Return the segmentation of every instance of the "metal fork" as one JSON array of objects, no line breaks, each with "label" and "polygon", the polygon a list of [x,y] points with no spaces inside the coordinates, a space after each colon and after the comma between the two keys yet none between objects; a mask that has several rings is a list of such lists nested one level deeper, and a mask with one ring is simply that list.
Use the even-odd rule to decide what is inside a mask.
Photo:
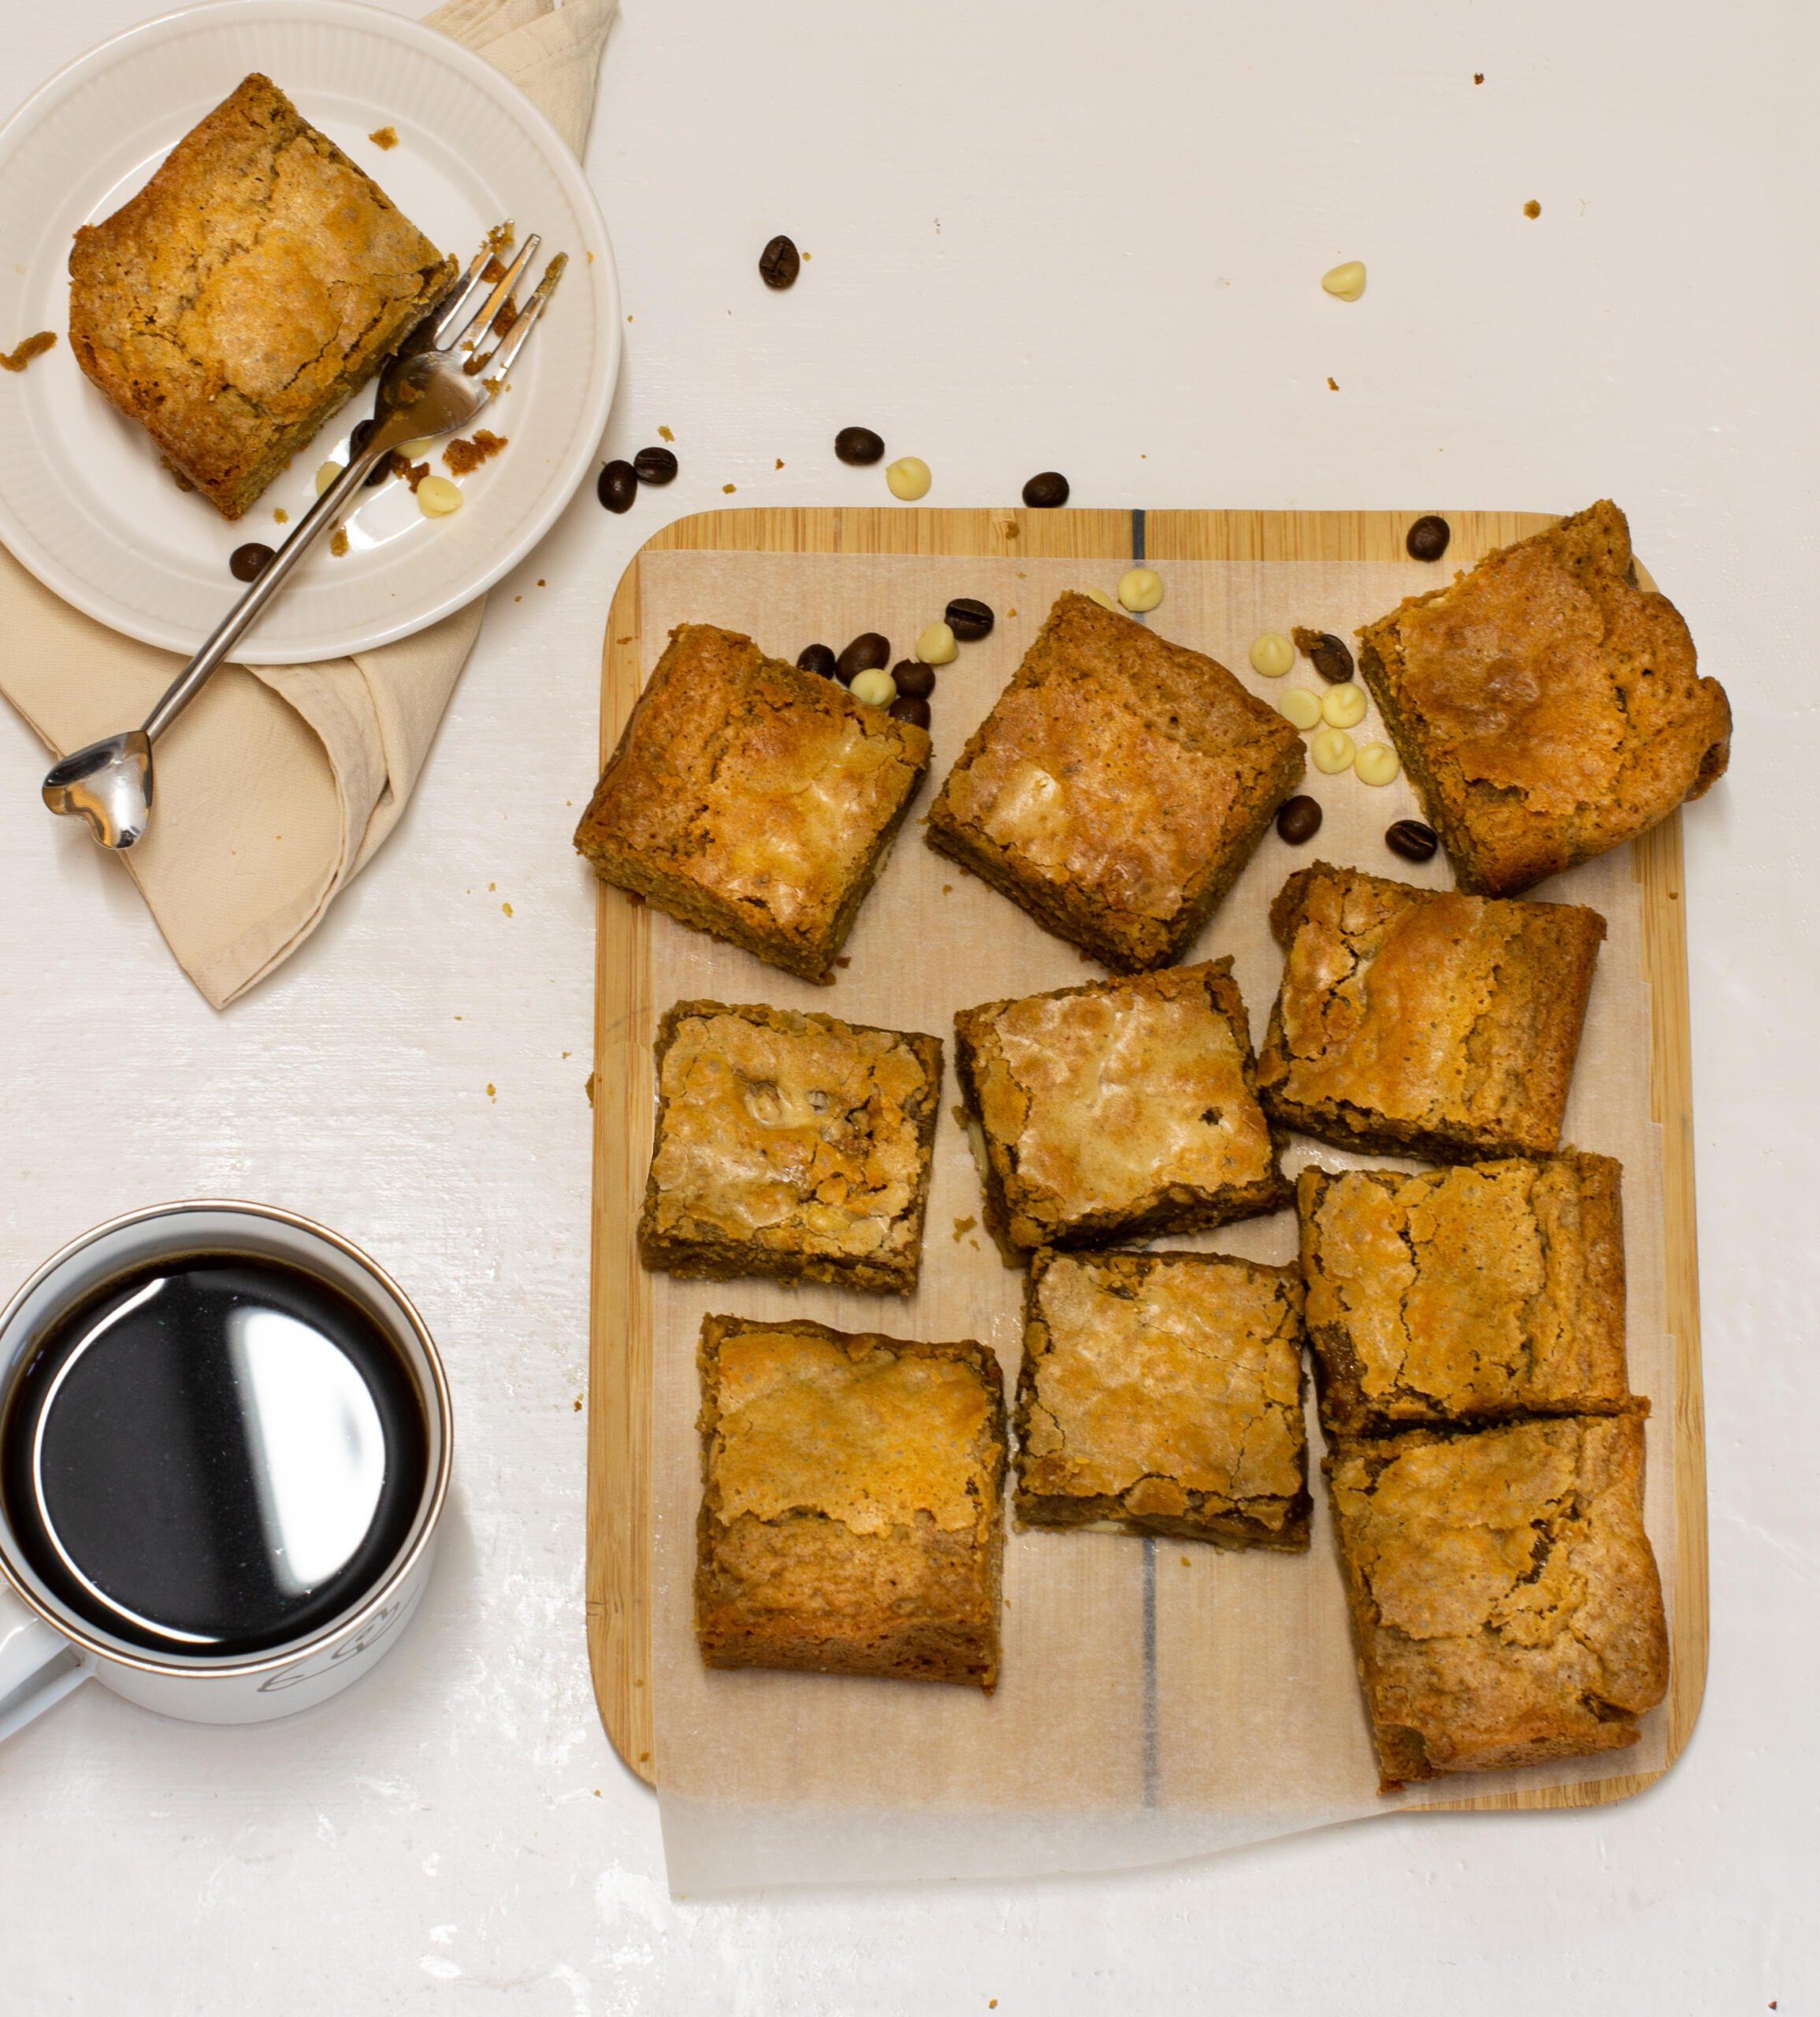
[{"label": "metal fork", "polygon": [[[84,818],[102,845],[118,851],[132,847],[149,825],[154,793],[151,745],[197,695],[320,534],[340,515],[382,458],[407,441],[438,438],[473,422],[489,405],[543,312],[566,265],[566,254],[553,255],[523,308],[503,329],[496,325],[541,243],[533,233],[503,275],[489,284],[486,269],[496,256],[491,240],[477,251],[455,287],[381,375],[370,429],[339,477],[321,495],[157,704],[141,727],[98,741],[63,759],[47,772],[42,787],[44,802],[54,813]],[[484,299],[470,313],[468,304],[484,292]]]}]

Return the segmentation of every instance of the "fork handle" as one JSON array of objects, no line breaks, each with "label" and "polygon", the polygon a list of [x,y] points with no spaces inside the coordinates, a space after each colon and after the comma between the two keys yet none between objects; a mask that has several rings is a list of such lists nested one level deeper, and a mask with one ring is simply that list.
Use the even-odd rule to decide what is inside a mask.
[{"label": "fork handle", "polygon": [[377,460],[396,444],[387,437],[390,431],[375,427],[362,449],[353,455],[339,477],[320,495],[275,552],[273,559],[247,588],[160,699],[142,725],[147,738],[155,739],[195,696],[276,592],[306,552],[358,490]]}]

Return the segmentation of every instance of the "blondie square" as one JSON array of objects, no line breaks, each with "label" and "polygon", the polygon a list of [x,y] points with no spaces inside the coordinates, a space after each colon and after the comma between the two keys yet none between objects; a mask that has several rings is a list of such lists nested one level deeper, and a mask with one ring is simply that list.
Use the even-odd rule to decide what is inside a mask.
[{"label": "blondie square", "polygon": [[982,1179],[986,1224],[1010,1260],[1043,1246],[1090,1246],[1212,1225],[1279,1209],[1291,1194],[1279,1168],[1277,1146],[1258,1101],[1246,1008],[1224,960],[986,1004],[956,1015],[957,1070]]},{"label": "blondie square", "polygon": [[1625,1350],[1625,1290],[1620,1165],[1608,1157],[1569,1151],[1553,1157],[1507,1159],[1418,1175],[1305,1169],[1296,1180],[1308,1329],[1315,1353],[1321,1422],[1331,1433],[1356,1437],[1414,1424],[1473,1423],[1521,1415],[1621,1412],[1630,1406]]},{"label": "blondie square", "polygon": [[1006,1426],[997,1361],[978,1343],[928,1343],[841,1332],[814,1323],[763,1324],[714,1315],[704,1319],[700,1346],[704,1490],[699,1523],[695,1619],[702,1657],[710,1668],[761,1667],[957,1682],[992,1690],[998,1674]]},{"label": "blondie square", "polygon": [[123,414],[146,427],[170,466],[230,519],[239,518],[330,414],[370,378],[447,288],[455,269],[373,181],[303,117],[266,76],[254,72],[176,146],[144,188],[106,221],[77,230],[70,257],[70,342],[83,370]]},{"label": "blondie square", "polygon": [[1298,731],[1219,663],[1072,592],[1060,596],[1015,675],[945,780],[926,825],[929,842],[1024,908],[1041,925],[1120,972],[1166,966],[1185,950],[1247,861],[1276,809],[1302,777],[1306,757]]},{"label": "blondie square", "polygon": [[1657,1566],[1643,1523],[1644,1437],[1637,1414],[1530,1421],[1460,1436],[1416,1429],[1381,1442],[1342,1443],[1325,1462],[1360,1673],[1386,1790],[1443,1774],[1507,1768],[1629,1748],[1637,1740],[1637,1718],[1663,1699],[1669,1672],[1668,1638]]},{"label": "blondie square", "polygon": [[1290,878],[1272,905],[1271,923],[1287,960],[1257,1074],[1265,1111],[1284,1126],[1347,1146],[1454,1161],[1556,1150],[1604,919],[1584,906],[1498,901],[1414,887],[1320,862]]},{"label": "blondie square", "polygon": [[1643,833],[1723,775],[1729,759],[1730,708],[1722,686],[1697,674],[1695,649],[1684,622],[1668,600],[1637,585],[1627,521],[1615,504],[1603,500],[1547,530],[1488,556],[1450,586],[1410,600],[1361,632],[1360,669],[1464,890],[1506,896]]},{"label": "blondie square", "polygon": [[925,730],[855,700],[838,683],[765,656],[748,637],[710,626],[685,624],[675,629],[633,713],[575,834],[576,845],[604,881],[643,897],[678,919],[811,981],[827,981],[863,899],[877,878],[930,758],[931,742]]},{"label": "blondie square", "polygon": [[1017,1390],[1016,1515],[1033,1526],[1105,1529],[1289,1551],[1307,1548],[1310,1513],[1302,1387],[1302,1287],[1295,1271],[1213,1254],[1119,1253],[1079,1256],[1045,1251],[1033,1263],[1027,1289],[1024,1354]]},{"label": "blondie square", "polygon": [[638,1235],[645,1265],[688,1278],[763,1275],[908,1295],[916,1285],[942,1079],[942,1043],[934,1037],[849,1024],[824,1015],[685,1000],[664,1016],[656,1046],[659,1107],[653,1156]]}]

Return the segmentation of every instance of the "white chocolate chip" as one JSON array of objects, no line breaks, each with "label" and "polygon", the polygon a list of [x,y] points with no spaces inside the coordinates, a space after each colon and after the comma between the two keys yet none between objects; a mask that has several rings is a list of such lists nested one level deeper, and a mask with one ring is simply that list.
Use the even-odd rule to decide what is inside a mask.
[{"label": "white chocolate chip", "polygon": [[957,655],[957,645],[955,634],[946,621],[939,621],[928,626],[919,636],[916,648],[916,657],[929,666],[941,666],[951,663]]},{"label": "white chocolate chip", "polygon": [[1323,720],[1333,728],[1350,729],[1363,720],[1367,711],[1367,699],[1363,689],[1352,682],[1341,682],[1328,687],[1321,698],[1320,710]]},{"label": "white chocolate chip", "polygon": [[1250,659],[1253,669],[1261,676],[1275,678],[1286,675],[1295,663],[1296,648],[1290,638],[1281,633],[1272,632],[1261,634],[1250,646]]},{"label": "white chocolate chip", "polygon": [[1284,693],[1279,704],[1280,711],[1300,730],[1305,730],[1316,727],[1322,719],[1320,696],[1309,689],[1295,688]]},{"label": "white chocolate chip", "polygon": [[1335,774],[1346,771],[1354,762],[1355,752],[1352,738],[1341,729],[1326,726],[1313,737],[1309,745],[1309,754],[1317,770],[1326,774]]},{"label": "white chocolate chip", "polygon": [[1366,283],[1366,268],[1361,261],[1350,261],[1335,266],[1322,276],[1321,285],[1325,291],[1339,299],[1350,301],[1358,299],[1365,290]]},{"label": "white chocolate chip", "polygon": [[1361,783],[1375,787],[1387,786],[1398,776],[1401,764],[1395,750],[1387,743],[1373,740],[1358,748],[1354,768]]},{"label": "white chocolate chip", "polygon": [[449,514],[462,508],[462,497],[459,487],[446,477],[433,474],[424,477],[417,484],[416,499],[420,509],[426,516],[438,517]]},{"label": "white chocolate chip", "polygon": [[881,708],[888,708],[898,695],[896,683],[891,674],[882,668],[875,668],[863,670],[854,677],[849,689],[855,699],[866,704]]},{"label": "white chocolate chip", "polygon": [[407,441],[398,445],[396,452],[407,460],[414,462],[420,459],[433,448],[436,437],[423,437]]},{"label": "white chocolate chip", "polygon": [[326,460],[319,466],[314,481],[315,494],[319,496],[324,494],[344,473],[345,465],[332,460]]},{"label": "white chocolate chip", "polygon": [[1126,613],[1120,604],[1114,596],[1105,589],[1095,586],[1086,588],[1083,592],[1088,598],[1112,613],[1123,615]]},{"label": "white chocolate chip", "polygon": [[893,495],[903,501],[916,501],[927,494],[933,481],[928,465],[919,457],[908,456],[894,460],[886,469],[886,482]]},{"label": "white chocolate chip", "polygon": [[1146,613],[1156,608],[1163,599],[1164,586],[1161,578],[1150,568],[1139,566],[1127,570],[1120,579],[1118,589],[1118,599],[1126,609],[1135,613]]}]

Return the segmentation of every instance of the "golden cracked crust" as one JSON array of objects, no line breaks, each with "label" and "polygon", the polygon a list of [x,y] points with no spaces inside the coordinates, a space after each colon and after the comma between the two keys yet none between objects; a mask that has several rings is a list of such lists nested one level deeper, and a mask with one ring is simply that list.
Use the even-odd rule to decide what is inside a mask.
[{"label": "golden cracked crust", "polygon": [[1246,1008],[1224,960],[984,1005],[956,1015],[957,1070],[981,1157],[987,1225],[1012,1260],[1042,1245],[1079,1246],[1216,1224],[1280,1208],[1291,1195],[1278,1167],[1278,1149],[1257,1098]]},{"label": "golden cracked crust", "polygon": [[177,144],[144,188],[103,222],[78,230],[70,255],[70,342],[83,370],[121,412],[147,427],[169,463],[229,518],[239,518],[292,456],[395,350],[452,279],[454,269],[374,183],[306,121],[266,76],[254,72]]},{"label": "golden cracked crust", "polygon": [[767,1275],[908,1295],[916,1285],[942,1079],[942,1042],[933,1036],[849,1024],[824,1015],[685,1000],[665,1015],[656,1047],[659,1105],[655,1146],[638,1235],[644,1265],[689,1278]]},{"label": "golden cracked crust", "polygon": [[1294,1551],[1307,1547],[1310,1514],[1302,1387],[1302,1287],[1295,1271],[1214,1254],[1122,1253],[1083,1257],[1045,1251],[1033,1261],[1027,1293],[1024,1354],[1017,1388],[1016,1514],[1029,1525],[1109,1527],[1134,1532]]},{"label": "golden cracked crust", "polygon": [[1321,1422],[1330,1432],[1346,1437],[1387,1432],[1402,1425],[1481,1421],[1521,1414],[1618,1412],[1632,1406],[1626,1369],[1625,1265],[1619,1164],[1610,1158],[1572,1151],[1540,1161],[1520,1157],[1414,1176],[1389,1172],[1303,1170],[1296,1183],[1308,1330],[1316,1357]]},{"label": "golden cracked crust", "polygon": [[928,733],[853,700],[838,683],[764,656],[748,637],[707,625],[678,626],[644,689],[576,832],[575,845],[605,881],[644,897],[675,917],[810,980],[826,981],[930,760]]},{"label": "golden cracked crust", "polygon": [[1666,598],[1636,585],[1628,525],[1620,509],[1606,500],[1531,538],[1490,555],[1448,587],[1410,599],[1361,632],[1360,668],[1465,890],[1506,896],[1643,833],[1723,775],[1729,758],[1731,711],[1722,686],[1697,674],[1695,648],[1683,619]]},{"label": "golden cracked crust", "polygon": [[704,1489],[699,1525],[695,1618],[702,1657],[709,1667],[756,1666],[995,1685],[998,1670],[1006,1425],[997,1361],[978,1343],[927,1343],[840,1332],[815,1323],[764,1324],[709,1315],[700,1339]]},{"label": "golden cracked crust", "polygon": [[1287,950],[1283,976],[1257,1068],[1264,1109],[1282,1124],[1340,1144],[1391,1153],[1412,1151],[1441,1161],[1555,1151],[1604,919],[1587,907],[1491,900],[1415,887],[1320,862],[1290,878],[1272,907],[1272,929]]},{"label": "golden cracked crust", "polygon": [[1637,1740],[1636,1720],[1666,1694],[1670,1651],[1657,1566],[1643,1523],[1644,1444],[1641,1417],[1628,1414],[1528,1421],[1460,1436],[1415,1430],[1382,1442],[1342,1443],[1325,1462],[1361,1677],[1386,1789],[1445,1773],[1506,1768],[1628,1748]]},{"label": "golden cracked crust", "polygon": [[1306,757],[1298,731],[1218,663],[1071,592],[1060,596],[1013,678],[945,780],[926,823],[928,841],[1026,908],[1043,927],[1121,972],[1164,966],[1184,951],[1248,859],[1276,808],[1302,778]]}]

